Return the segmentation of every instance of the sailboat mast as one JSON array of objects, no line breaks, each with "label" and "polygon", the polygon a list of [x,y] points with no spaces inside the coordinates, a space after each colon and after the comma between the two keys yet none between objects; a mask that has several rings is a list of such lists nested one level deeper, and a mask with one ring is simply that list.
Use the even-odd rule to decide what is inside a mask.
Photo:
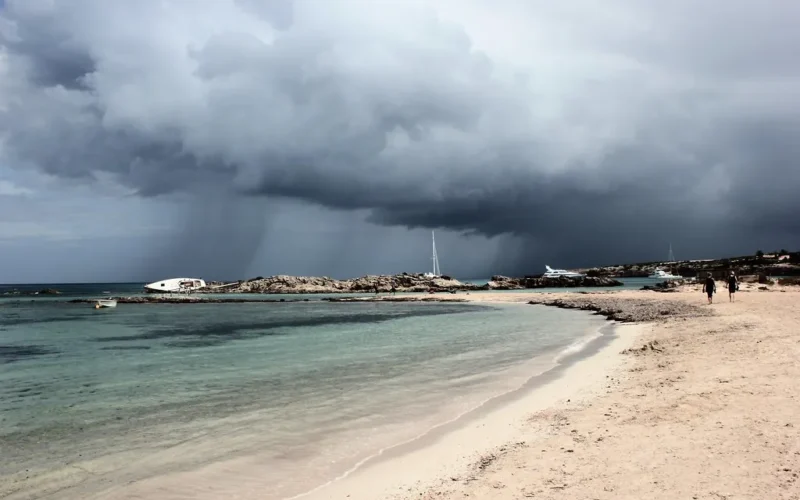
[{"label": "sailboat mast", "polygon": [[439,272],[440,272],[437,253],[436,249],[435,240],[435,233],[436,232],[432,231],[432,250],[433,272],[433,276],[439,276]]},{"label": "sailboat mast", "polygon": [[[669,245],[669,249],[668,262],[671,264],[675,263],[675,258],[673,252],[671,242]],[[670,274],[674,274],[673,267],[674,266],[671,265],[669,269],[670,269]]]}]

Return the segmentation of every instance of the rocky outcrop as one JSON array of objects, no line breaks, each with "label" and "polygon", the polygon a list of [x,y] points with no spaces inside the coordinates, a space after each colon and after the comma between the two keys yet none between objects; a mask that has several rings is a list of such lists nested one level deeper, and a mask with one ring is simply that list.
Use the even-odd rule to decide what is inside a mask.
[{"label": "rocky outcrop", "polygon": [[[292,299],[288,300],[283,298],[279,299],[245,298],[221,298],[201,297],[189,295],[149,295],[145,296],[112,297],[120,304],[206,304],[213,303],[217,304],[222,303],[269,303],[310,301],[306,298],[302,299]],[[87,303],[94,304],[96,299],[81,299],[70,300],[69,303]]]},{"label": "rocky outcrop", "polygon": [[209,287],[200,291],[204,293],[222,293],[297,294],[377,293],[411,292],[430,293],[487,290],[521,290],[537,288],[594,287],[622,286],[620,281],[606,277],[560,278],[528,277],[516,278],[495,275],[487,284],[480,286],[469,283],[464,283],[446,276],[433,278],[420,274],[410,274],[404,273],[397,275],[370,275],[352,279],[338,280],[328,277],[302,277],[283,275],[257,278],[227,285],[223,288]]},{"label": "rocky outcrop", "polygon": [[646,285],[641,288],[641,290],[645,290],[661,292],[673,292],[678,291],[681,286],[688,283],[690,281],[688,280],[671,279],[656,283],[652,285]]},{"label": "rocky outcrop", "polygon": [[558,277],[560,278],[532,277],[514,278],[503,276],[493,276],[489,282],[480,289],[489,290],[519,290],[543,288],[565,288],[588,287],[609,287],[622,286],[623,283],[613,278],[607,277],[592,277],[590,276],[578,278]]},{"label": "rocky outcrop", "polygon": [[17,295],[26,296],[49,295],[61,295],[61,292],[58,290],[50,288],[40,289],[42,290],[27,291],[13,290],[4,292],[3,295]]},{"label": "rocky outcrop", "polygon": [[717,279],[723,279],[733,270],[737,276],[752,275],[779,276],[800,276],[800,252],[778,252],[768,255],[754,255],[715,259],[690,260],[674,262],[652,262],[589,268],[579,270],[591,276],[630,277],[647,277],[657,268],[670,270],[672,273],[687,277],[701,278],[710,273]]},{"label": "rocky outcrop", "polygon": [[624,298],[615,297],[612,292],[608,297],[588,296],[581,296],[576,293],[574,297],[564,298],[550,298],[545,296],[533,298],[528,304],[538,304],[567,309],[575,309],[593,312],[610,320],[626,323],[633,322],[658,322],[665,321],[670,318],[681,318],[713,315],[712,311],[704,307],[677,301]]},{"label": "rocky outcrop", "polygon": [[436,295],[408,295],[404,296],[390,295],[375,295],[377,296],[357,297],[331,297],[320,299],[329,302],[345,302],[349,303],[358,302],[434,302],[463,303],[468,302],[467,298],[452,298],[448,296]]},{"label": "rocky outcrop", "polygon": [[224,288],[208,288],[201,291],[208,293],[249,293],[272,294],[322,294],[345,293],[381,293],[404,292],[449,292],[477,290],[479,286],[472,284],[464,283],[446,276],[431,278],[421,274],[404,274],[397,275],[370,275],[352,279],[338,280],[327,277],[300,277],[283,275],[268,277],[262,277],[241,282]]}]

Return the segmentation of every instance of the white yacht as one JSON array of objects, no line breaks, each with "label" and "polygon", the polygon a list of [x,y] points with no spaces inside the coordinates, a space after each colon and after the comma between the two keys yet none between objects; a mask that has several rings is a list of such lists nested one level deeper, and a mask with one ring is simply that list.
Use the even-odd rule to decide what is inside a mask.
[{"label": "white yacht", "polygon": [[682,279],[682,276],[672,274],[661,269],[655,269],[653,273],[648,276],[648,278],[655,279]]},{"label": "white yacht", "polygon": [[152,293],[173,293],[188,292],[200,289],[206,287],[206,283],[204,280],[196,278],[172,278],[147,284],[144,286],[145,292]]},{"label": "white yacht", "polygon": [[546,271],[543,275],[543,277],[548,278],[557,278],[561,277],[576,278],[581,278],[587,276],[584,274],[575,272],[562,269],[554,269],[547,265],[546,266]]},{"label": "white yacht", "polygon": [[432,230],[432,256],[431,258],[433,263],[433,267],[432,272],[428,272],[423,275],[427,278],[436,278],[441,276],[435,242],[435,235]]}]

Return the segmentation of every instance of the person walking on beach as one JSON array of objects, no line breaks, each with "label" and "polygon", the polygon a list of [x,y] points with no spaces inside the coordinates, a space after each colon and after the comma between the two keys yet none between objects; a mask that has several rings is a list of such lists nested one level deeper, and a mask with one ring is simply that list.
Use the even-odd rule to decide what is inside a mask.
[{"label": "person walking on beach", "polygon": [[731,271],[727,281],[728,281],[729,301],[731,302],[735,301],[734,295],[738,287],[738,281],[733,271]]},{"label": "person walking on beach", "polygon": [[703,287],[703,291],[707,293],[708,301],[709,304],[712,304],[713,295],[716,291],[716,286],[715,281],[710,272],[707,276]]}]

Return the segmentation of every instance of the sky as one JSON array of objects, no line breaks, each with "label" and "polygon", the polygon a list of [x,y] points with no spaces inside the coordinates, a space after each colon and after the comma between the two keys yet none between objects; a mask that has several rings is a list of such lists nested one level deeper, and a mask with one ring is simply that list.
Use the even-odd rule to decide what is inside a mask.
[{"label": "sky", "polygon": [[551,2],[536,0],[155,0],[0,0],[0,282],[145,281],[184,275],[218,280],[278,274],[346,276],[430,270],[431,231],[435,229],[441,272],[461,278],[540,273],[544,266],[573,267],[665,259],[671,243],[677,259],[752,254],[757,250],[800,249],[800,118],[793,103],[800,102],[799,3],[782,0],[671,1],[625,0]]}]

